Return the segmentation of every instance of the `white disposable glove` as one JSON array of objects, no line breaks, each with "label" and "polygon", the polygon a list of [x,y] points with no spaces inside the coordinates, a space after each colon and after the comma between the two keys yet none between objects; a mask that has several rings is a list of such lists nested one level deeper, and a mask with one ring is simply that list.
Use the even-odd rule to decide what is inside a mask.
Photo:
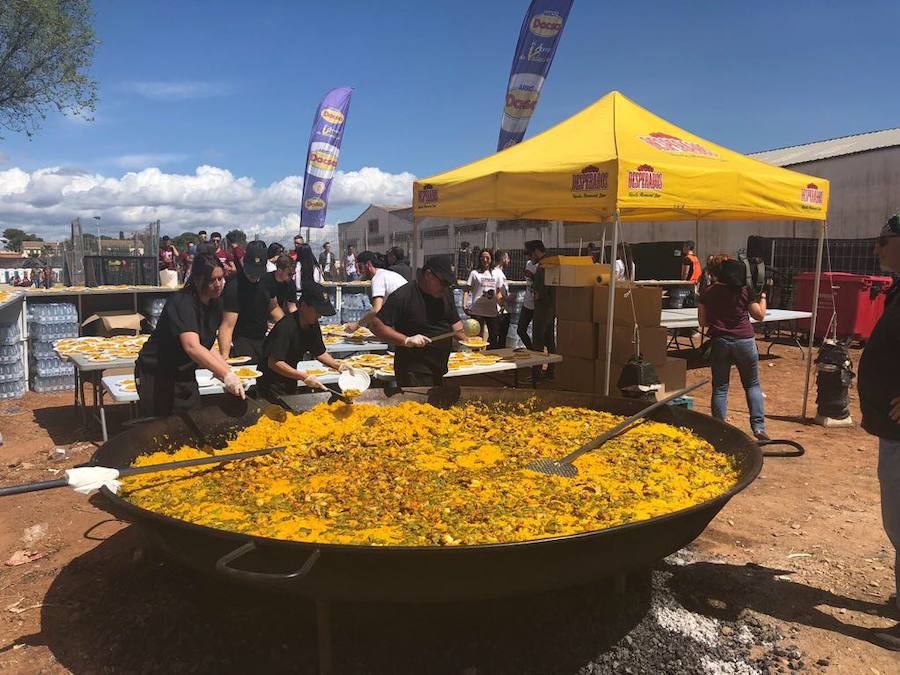
[{"label": "white disposable glove", "polygon": [[360,325],[359,323],[355,322],[351,322],[346,325],[345,328],[347,332],[351,333],[355,332],[359,329]]},{"label": "white disposable glove", "polygon": [[353,373],[354,369],[352,365],[343,361],[339,362],[338,372],[349,372]]},{"label": "white disposable glove", "polygon": [[313,389],[320,389],[324,390],[327,388],[314,376],[309,375],[304,381],[304,384],[309,387]]},{"label": "white disposable glove", "polygon": [[120,487],[120,483],[117,479],[120,473],[115,469],[103,467],[78,467],[64,471],[69,484],[76,492],[86,495],[91,495],[104,486],[110,489],[113,493],[117,493]]},{"label": "white disposable glove", "polygon": [[232,395],[236,396],[242,399],[246,398],[244,387],[240,379],[233,371],[229,371],[223,381],[225,391]]},{"label": "white disposable glove", "polygon": [[405,347],[410,347],[419,348],[424,347],[431,343],[430,338],[420,334],[415,334],[417,335],[410,336],[405,339],[404,344]]}]

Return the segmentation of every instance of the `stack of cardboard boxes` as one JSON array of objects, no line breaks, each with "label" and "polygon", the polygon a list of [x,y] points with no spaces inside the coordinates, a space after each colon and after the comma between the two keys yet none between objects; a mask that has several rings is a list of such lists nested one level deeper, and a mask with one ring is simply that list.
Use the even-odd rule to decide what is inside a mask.
[{"label": "stack of cardboard boxes", "polygon": [[[555,274],[549,277],[566,283],[556,282],[557,333],[557,352],[563,356],[563,361],[557,367],[554,388],[583,392],[603,393],[609,290],[608,283],[597,283],[597,277],[606,282],[606,276],[599,273],[603,266],[593,265],[595,275],[584,271],[579,274]],[[620,395],[617,385],[623,366],[635,353],[635,322],[640,332],[640,349],[644,359],[654,365],[665,390],[670,392],[684,387],[686,379],[686,360],[667,357],[668,330],[660,326],[663,290],[652,287],[634,286],[620,282],[616,284],[610,382],[610,395]]]}]

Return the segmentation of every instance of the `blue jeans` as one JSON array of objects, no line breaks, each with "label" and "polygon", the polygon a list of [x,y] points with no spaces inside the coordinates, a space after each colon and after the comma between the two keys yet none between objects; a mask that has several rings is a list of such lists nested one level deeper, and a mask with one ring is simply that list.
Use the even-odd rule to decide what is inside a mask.
[{"label": "blue jeans", "polygon": [[895,587],[898,591],[895,599],[898,609],[900,609],[900,441],[879,438],[879,447],[878,476],[880,485],[883,526],[895,550]]},{"label": "blue jeans", "polygon": [[760,384],[758,364],[759,358],[755,338],[735,338],[718,336],[711,339],[710,359],[712,374],[713,392],[711,405],[713,417],[724,421],[726,414],[731,365],[736,365],[744,388],[750,415],[751,430],[755,433],[765,433],[764,401]]}]

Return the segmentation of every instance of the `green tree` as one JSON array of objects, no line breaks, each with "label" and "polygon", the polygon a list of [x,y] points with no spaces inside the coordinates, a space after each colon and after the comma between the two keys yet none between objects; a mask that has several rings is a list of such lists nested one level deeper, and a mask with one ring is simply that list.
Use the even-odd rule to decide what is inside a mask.
[{"label": "green tree", "polygon": [[23,133],[30,138],[50,111],[79,116],[91,120],[95,109],[97,84],[85,74],[91,64],[98,41],[92,28],[93,11],[89,0],[0,0],[0,128]]},{"label": "green tree", "polygon": [[43,239],[32,233],[27,233],[19,228],[8,228],[3,231],[0,241],[4,244],[5,249],[9,251],[22,252],[22,242],[27,241],[43,241]]},{"label": "green tree", "polygon": [[186,251],[189,243],[199,243],[199,238],[197,234],[193,232],[184,232],[173,238],[171,242],[180,253]]},{"label": "green tree", "polygon": [[226,238],[231,237],[240,245],[243,247],[245,247],[247,243],[247,236],[243,230],[239,229],[234,229],[226,233]]}]

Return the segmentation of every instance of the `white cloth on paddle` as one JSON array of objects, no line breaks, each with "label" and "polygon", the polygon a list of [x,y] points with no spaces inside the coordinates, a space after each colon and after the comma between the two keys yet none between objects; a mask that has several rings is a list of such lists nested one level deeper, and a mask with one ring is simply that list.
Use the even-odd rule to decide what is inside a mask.
[{"label": "white cloth on paddle", "polygon": [[64,471],[69,484],[76,492],[86,495],[90,495],[98,491],[101,487],[105,486],[114,493],[117,493],[121,485],[118,479],[119,471],[113,468],[101,467],[79,467]]}]

